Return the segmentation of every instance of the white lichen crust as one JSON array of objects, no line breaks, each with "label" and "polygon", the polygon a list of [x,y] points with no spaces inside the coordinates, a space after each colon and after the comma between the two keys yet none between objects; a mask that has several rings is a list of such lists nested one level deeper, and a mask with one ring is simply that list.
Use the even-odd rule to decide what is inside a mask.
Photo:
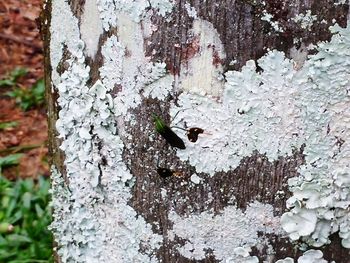
[{"label": "white lichen crust", "polygon": [[277,32],[284,32],[284,30],[283,28],[278,21],[274,21],[273,19],[273,15],[269,13],[265,10],[263,10],[263,14],[261,18],[262,21],[264,21],[268,22],[273,29]]},{"label": "white lichen crust", "polygon": [[[289,185],[293,195],[287,203],[291,211],[282,216],[282,225],[293,240],[302,237],[311,244],[315,246],[321,246],[330,242],[329,235],[338,231],[344,247],[350,248],[350,216],[349,212],[350,204],[350,146],[349,142],[350,134],[350,98],[349,94],[350,86],[350,28],[341,28],[335,25],[332,29],[335,34],[330,42],[320,43],[318,49],[318,54],[311,56],[303,68],[295,78],[295,82],[301,91],[298,100],[298,107],[302,110],[301,115],[305,132],[305,164],[299,168],[300,177],[290,179]],[[309,225],[306,230],[305,223]]]},{"label": "white lichen crust", "polygon": [[282,230],[279,223],[279,218],[273,215],[273,207],[270,205],[265,205],[258,202],[252,202],[244,212],[234,206],[227,206],[221,214],[215,215],[210,210],[197,215],[191,215],[187,217],[182,217],[173,212],[168,216],[173,223],[173,229],[170,233],[171,238],[179,237],[188,241],[183,246],[178,248],[179,252],[187,258],[198,260],[205,259],[206,254],[205,250],[211,249],[216,259],[222,262],[259,262],[257,257],[251,257],[249,254],[251,247],[258,247],[264,240],[258,237],[258,232],[280,234]]},{"label": "white lichen crust", "polygon": [[115,107],[114,115],[119,116],[123,115],[127,120],[131,115],[126,115],[127,111],[140,105],[143,97],[156,97],[161,100],[165,99],[169,92],[173,86],[174,77],[170,75],[165,75],[165,63],[160,62],[154,63],[149,61],[144,54],[143,32],[140,24],[135,22],[128,16],[121,14],[117,23],[119,30],[118,36],[112,36],[108,38],[102,47],[102,53],[104,62],[101,68],[99,69],[102,82],[109,90],[115,89],[119,93],[114,98],[114,104],[119,106]]},{"label": "white lichen crust", "polygon": [[293,61],[286,58],[282,52],[270,51],[257,62],[262,71],[257,73],[254,61],[248,61],[241,71],[230,71],[226,73],[226,84],[220,98],[184,92],[178,98],[177,105],[171,108],[171,116],[176,117],[173,125],[187,127],[200,127],[205,131],[194,144],[189,142],[184,133],[180,135],[186,143],[186,150],[176,152],[182,161],[187,161],[196,168],[196,172],[203,172],[213,176],[220,171],[234,170],[245,156],[249,156],[255,151],[266,155],[270,161],[292,154],[293,149],[300,149],[304,144],[305,162],[299,169],[300,177],[291,179],[288,184],[294,196],[288,200],[288,206],[291,210],[282,217],[282,225],[293,240],[303,237],[309,243],[315,246],[321,246],[329,242],[329,235],[338,231],[344,247],[350,247],[350,217],[349,212],[350,198],[349,194],[350,186],[350,143],[350,99],[349,95],[350,85],[350,27],[343,29],[337,26],[331,28],[335,34],[330,42],[319,43],[317,54],[309,57],[301,69],[295,69]]},{"label": "white lichen crust", "polygon": [[[302,256],[299,257],[296,262],[299,263],[328,263],[328,261],[324,259],[323,258],[323,253],[321,252],[322,251],[310,249],[312,250],[305,251]],[[292,258],[288,257],[287,258],[278,260],[274,263],[293,263],[295,262]],[[330,262],[333,263],[335,263],[335,261]]]},{"label": "white lichen crust", "polygon": [[[177,103],[178,107],[171,108],[171,115],[176,116],[174,122],[175,126],[200,127],[206,132],[201,134],[196,143],[187,143],[185,151],[178,151],[177,155],[183,160],[189,160],[191,165],[195,166],[197,172],[204,172],[212,175],[220,171],[228,171],[236,168],[244,157],[249,156],[256,150],[268,157],[270,161],[275,160],[280,156],[291,155],[293,150],[302,147],[302,124],[299,117],[299,110],[295,105],[295,98],[298,90],[291,81],[295,73],[292,61],[285,58],[282,52],[273,51],[258,61],[259,65],[265,71],[256,74],[256,64],[251,60],[239,71],[229,71],[226,75],[226,82],[221,99],[184,92],[179,97]],[[184,141],[188,141],[183,134]]]},{"label": "white lichen crust", "polygon": [[158,15],[165,16],[172,11],[173,5],[172,1],[166,0],[97,0],[97,4],[100,11],[100,16],[105,30],[108,31],[111,27],[115,27],[117,24],[118,16],[115,14],[122,13],[128,14],[134,22],[140,22],[144,18],[146,14],[146,10],[150,8]]},{"label": "white lichen crust", "polygon": [[[119,136],[115,121],[115,111],[123,105],[115,104],[110,94],[113,85],[105,85],[99,80],[91,87],[87,86],[90,70],[85,64],[84,50],[85,44],[80,40],[77,19],[69,12],[70,8],[64,0],[55,0],[52,4],[52,16],[57,18],[64,14],[70,29],[60,27],[60,23],[51,23],[51,48],[51,56],[56,67],[61,59],[65,59],[66,70],[60,74],[54,67],[52,75],[53,83],[59,94],[58,103],[60,109],[56,127],[59,137],[62,141],[60,148],[65,154],[65,167],[68,186],[64,186],[61,175],[53,168],[53,206],[55,211],[54,220],[51,227],[58,245],[58,252],[63,262],[158,262],[152,253],[161,246],[161,237],[153,233],[150,226],[142,217],[138,216],[135,210],[127,204],[131,197],[130,188],[132,184],[132,176],[122,161],[122,153],[124,146]],[[60,49],[65,44],[70,54],[69,59],[62,57],[63,53]],[[111,81],[119,81],[114,76]]]},{"label": "white lichen crust", "polygon": [[310,31],[315,21],[317,21],[317,16],[311,14],[311,10],[307,10],[305,14],[299,14],[292,18],[290,19],[293,21],[299,24],[301,28],[306,29]]},{"label": "white lichen crust", "polygon": [[[227,206],[219,215],[209,211],[185,217],[170,211],[169,217],[174,227],[168,234],[171,241],[178,237],[187,241],[178,250],[182,256],[198,260],[205,259],[207,249],[212,250],[216,259],[226,262],[258,262],[258,258],[250,255],[251,247],[259,247],[258,232],[282,235],[281,225],[292,240],[301,238],[314,246],[321,246],[330,242],[328,236],[338,231],[344,247],[350,248],[350,146],[349,142],[350,134],[350,27],[343,29],[337,26],[333,28],[334,35],[331,41],[319,44],[317,54],[310,57],[297,69],[293,60],[287,59],[283,53],[274,49],[257,61],[262,70],[258,73],[256,63],[250,60],[240,71],[227,71],[223,79],[221,62],[226,56],[219,36],[212,24],[198,18],[188,4],[186,9],[195,17],[192,32],[199,50],[187,62],[188,68],[182,68],[178,78],[166,73],[163,61],[155,62],[144,56],[144,38],[152,32],[151,17],[153,13],[166,17],[173,8],[172,1],[160,0],[98,0],[93,13],[97,22],[97,11],[104,31],[116,26],[117,34],[106,39],[101,50],[103,63],[99,70],[101,79],[89,86],[90,69],[85,63],[87,54],[93,56],[96,52],[96,41],[86,44],[82,41],[77,18],[73,16],[66,0],[53,0],[52,8],[51,43],[52,83],[59,96],[57,102],[60,109],[56,127],[62,143],[60,149],[65,153],[66,183],[56,169],[52,167],[54,220],[51,227],[58,243],[58,252],[63,262],[158,262],[155,256],[156,251],[162,244],[162,236],[153,233],[151,227],[128,203],[132,197],[130,191],[134,179],[122,158],[124,144],[120,136],[124,127],[115,123],[118,116],[129,122],[133,117],[127,110],[138,107],[145,97],[163,100],[175,89],[182,92],[169,110],[174,124],[185,128],[198,127],[204,130],[195,143],[189,142],[185,134],[177,133],[185,140],[186,150],[176,150],[177,157],[195,167],[196,171],[191,177],[191,185],[201,185],[206,175],[215,176],[215,172],[227,172],[237,168],[242,159],[256,152],[266,155],[271,162],[282,156],[290,156],[304,145],[305,163],[299,169],[300,176],[288,181],[293,195],[288,201],[289,211],[282,216],[281,221],[273,215],[273,206],[253,202],[244,213],[234,206]],[[322,253],[311,251],[299,258],[298,262],[323,262]],[[270,22],[276,31],[283,32],[278,23],[271,23],[271,17],[266,13],[263,19]],[[64,62],[65,72],[57,72],[60,62]],[[86,31],[83,35],[84,40],[94,38]],[[93,30],[101,35],[101,24]],[[167,190],[161,189],[161,195],[166,198]],[[63,46],[68,52],[68,58],[64,57]],[[218,63],[212,63],[215,55]],[[287,257],[282,262],[291,262]],[[118,95],[112,98],[112,91]]]}]

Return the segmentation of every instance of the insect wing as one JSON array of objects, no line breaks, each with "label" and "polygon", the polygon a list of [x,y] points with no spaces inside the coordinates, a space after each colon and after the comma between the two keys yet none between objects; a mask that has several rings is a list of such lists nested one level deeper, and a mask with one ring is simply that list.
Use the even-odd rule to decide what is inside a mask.
[{"label": "insect wing", "polygon": [[167,126],[165,126],[162,132],[159,133],[162,135],[162,136],[171,146],[176,147],[180,149],[186,149],[185,145],[182,139]]},{"label": "insect wing", "polygon": [[153,114],[153,118],[155,125],[156,130],[171,146],[176,147],[180,149],[184,149],[186,148],[184,143],[182,139],[171,130],[172,129],[168,127],[162,119],[157,116],[158,115]]}]

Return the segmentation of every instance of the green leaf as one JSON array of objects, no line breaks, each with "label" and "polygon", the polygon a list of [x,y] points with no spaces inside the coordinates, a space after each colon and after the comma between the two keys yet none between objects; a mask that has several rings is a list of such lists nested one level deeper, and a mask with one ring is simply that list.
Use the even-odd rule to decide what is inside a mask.
[{"label": "green leaf", "polygon": [[20,243],[29,243],[33,241],[28,237],[23,235],[15,234],[11,234],[7,236],[7,240],[11,243],[12,246],[14,246]]},{"label": "green leaf", "polygon": [[0,169],[4,167],[15,165],[19,164],[19,161],[23,154],[12,154],[4,157],[0,157]]},{"label": "green leaf", "polygon": [[[1,204],[2,208],[5,208],[6,209],[9,205],[11,199],[9,198],[11,197],[4,195],[6,196],[3,196],[1,200]],[[3,212],[3,211],[4,210],[0,211]]]},{"label": "green leaf", "polygon": [[[6,244],[7,244],[7,240],[4,238],[2,234],[0,234],[0,247]],[[1,256],[1,252],[0,254]]]},{"label": "green leaf", "polygon": [[14,86],[16,83],[9,79],[2,79],[4,80],[0,80],[0,87],[3,86]]},{"label": "green leaf", "polygon": [[43,79],[38,80],[32,87],[33,93],[38,98],[43,98],[45,89],[45,84]]},{"label": "green leaf", "polygon": [[[50,206],[48,208],[49,200],[49,180],[40,176],[37,183],[32,179],[19,180],[12,182],[0,176],[0,213],[2,214],[0,223],[12,224],[14,228],[11,233],[0,234],[0,262],[12,263],[17,262],[28,262],[32,263],[37,262],[53,262],[52,257],[52,235],[47,228],[52,219]],[[2,206],[3,202],[8,206]]]},{"label": "green leaf", "polygon": [[7,96],[15,98],[15,97],[19,96],[19,94],[17,90],[15,91],[10,91],[5,93]]},{"label": "green leaf", "polygon": [[8,129],[9,128],[16,127],[18,124],[19,123],[15,121],[12,121],[8,122],[4,122],[0,123],[0,130]]},{"label": "green leaf", "polygon": [[9,92],[5,94],[11,97],[15,99],[17,104],[25,111],[33,107],[41,105],[44,102],[45,84],[43,79],[40,79],[29,88],[22,88],[18,87]]},{"label": "green leaf", "polygon": [[[10,203],[9,201],[6,211],[6,218],[8,218],[12,217],[13,213],[13,210],[14,212],[17,205],[17,200],[13,199],[10,199]],[[11,223],[13,223],[12,221]]]},{"label": "green leaf", "polygon": [[[7,259],[11,257],[16,255],[16,252],[7,251],[3,249],[0,249],[0,259]],[[1,262],[7,262],[5,261],[0,261]]]},{"label": "green leaf", "polygon": [[10,220],[9,220],[11,224],[15,224],[16,223],[20,220],[23,219],[23,215],[22,211],[18,210],[20,211],[17,211],[14,215],[10,217],[12,219]]},{"label": "green leaf", "polygon": [[35,185],[33,180],[32,178],[28,178],[28,179],[22,181],[21,184],[21,189],[23,189],[23,193],[27,192],[25,191],[31,192],[35,189]]},{"label": "green leaf", "polygon": [[15,81],[19,78],[26,75],[28,73],[28,69],[20,67],[16,67],[10,74],[10,77]]},{"label": "green leaf", "polygon": [[0,210],[0,221],[2,221],[5,217],[5,212]]},{"label": "green leaf", "polygon": [[17,85],[17,80],[21,77],[27,74],[28,72],[29,71],[25,68],[18,67],[13,70],[13,71],[9,73],[7,77],[1,80],[0,81],[0,86],[8,86],[13,87]]},{"label": "green leaf", "polygon": [[26,209],[30,209],[31,205],[31,202],[32,196],[30,192],[26,192],[22,197],[23,203],[23,207],[28,208]]},{"label": "green leaf", "polygon": [[39,204],[35,204],[35,207],[36,213],[39,218],[43,217],[44,213],[44,210],[41,208]]}]

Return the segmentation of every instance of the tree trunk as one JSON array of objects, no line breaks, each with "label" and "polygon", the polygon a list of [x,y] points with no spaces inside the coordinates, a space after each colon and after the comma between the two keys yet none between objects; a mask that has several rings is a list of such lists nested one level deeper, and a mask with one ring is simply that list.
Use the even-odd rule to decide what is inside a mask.
[{"label": "tree trunk", "polygon": [[52,201],[55,212],[52,227],[57,245],[58,262],[274,262],[324,262],[350,262],[350,190],[350,97],[350,30],[347,26],[349,5],[342,1],[335,2],[323,0],[278,1],[148,0],[123,1],[117,0],[54,0],[46,3],[43,13],[42,27],[45,39],[46,75],[52,167]]}]

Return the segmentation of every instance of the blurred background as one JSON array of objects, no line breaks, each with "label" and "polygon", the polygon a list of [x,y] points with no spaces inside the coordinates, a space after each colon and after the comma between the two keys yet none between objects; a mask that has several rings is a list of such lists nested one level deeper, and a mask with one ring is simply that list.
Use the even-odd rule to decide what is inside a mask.
[{"label": "blurred background", "polygon": [[49,169],[47,159],[47,132],[46,109],[44,99],[44,80],[43,51],[38,24],[38,19],[42,4],[42,0],[8,0],[0,2],[0,263],[39,262],[52,262],[52,236],[48,229],[51,219],[51,209],[49,205]]}]

